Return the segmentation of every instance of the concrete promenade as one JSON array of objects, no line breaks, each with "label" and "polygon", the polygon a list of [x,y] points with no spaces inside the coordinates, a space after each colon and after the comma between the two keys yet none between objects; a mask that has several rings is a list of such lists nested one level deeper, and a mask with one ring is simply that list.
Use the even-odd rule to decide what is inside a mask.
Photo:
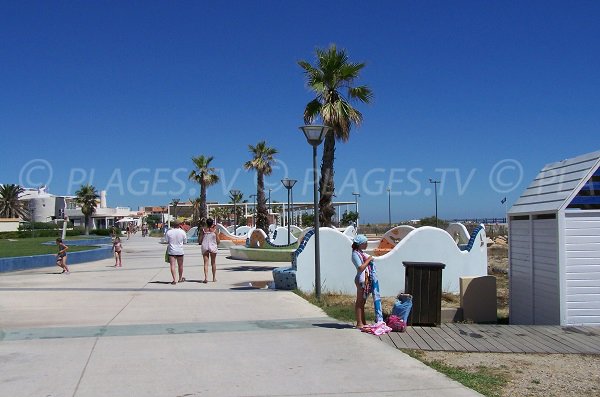
[{"label": "concrete promenade", "polygon": [[226,259],[229,250],[219,252],[217,282],[204,284],[199,245],[186,246],[184,283],[172,285],[168,266],[164,262],[164,246],[155,238],[143,238],[139,235],[124,241],[123,268],[114,269],[112,259],[73,265],[71,275],[60,275],[58,267],[0,274],[0,396],[62,397],[67,396],[342,396],[475,396],[479,395],[409,357],[393,347],[326,316],[322,311],[291,292],[249,288],[272,280],[271,269],[284,264],[247,262]]}]

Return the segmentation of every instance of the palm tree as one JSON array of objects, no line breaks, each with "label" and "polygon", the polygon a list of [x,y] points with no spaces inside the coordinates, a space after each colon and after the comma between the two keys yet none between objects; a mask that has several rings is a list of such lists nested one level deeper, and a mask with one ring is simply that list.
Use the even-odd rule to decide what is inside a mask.
[{"label": "palm tree", "polygon": [[192,206],[192,226],[199,226],[200,213],[201,205],[201,200],[199,197],[194,199],[190,199],[190,202]]},{"label": "palm tree", "polygon": [[268,215],[264,187],[264,176],[272,174],[272,164],[274,161],[274,156],[278,151],[274,148],[268,147],[265,141],[261,141],[255,146],[249,145],[249,150],[252,154],[253,158],[244,164],[244,168],[247,170],[256,170],[257,174],[257,202],[256,227],[268,234]]},{"label": "palm tree", "polygon": [[0,218],[19,218],[25,219],[29,213],[23,204],[24,203],[18,199],[20,195],[25,192],[24,188],[15,184],[5,184],[0,186]]},{"label": "palm tree", "polygon": [[196,182],[200,185],[200,203],[199,222],[203,226],[208,216],[206,202],[206,188],[219,182],[219,176],[214,172],[217,170],[209,165],[215,157],[201,155],[200,156],[191,158],[196,168],[191,171],[188,178]]},{"label": "palm tree", "polygon": [[[360,125],[362,121],[362,114],[350,104],[351,100],[369,103],[373,96],[371,89],[366,86],[353,86],[354,81],[359,78],[359,73],[366,64],[350,62],[345,50],[338,50],[333,43],[328,50],[316,49],[316,65],[312,66],[309,62],[303,60],[298,62],[307,79],[308,88],[316,94],[316,98],[307,104],[304,111],[304,122],[311,125],[318,117],[326,125],[332,128],[334,134],[327,134],[325,140],[321,168],[321,175],[319,183],[320,197],[319,203],[320,215],[321,226],[331,226],[331,219],[335,214],[335,210],[332,204],[332,198],[334,191],[334,165],[335,145],[336,139],[344,142],[348,141],[352,125]],[[342,95],[342,90],[346,91],[346,96]]]},{"label": "palm tree", "polygon": [[211,209],[211,216],[214,218],[216,223],[222,223],[223,220],[228,218],[230,213],[228,208],[224,207],[216,207]]},{"label": "palm tree", "polygon": [[85,224],[85,235],[89,235],[89,221],[90,217],[95,211],[98,204],[99,195],[95,187],[89,184],[81,185],[79,190],[75,192],[76,197],[75,200],[76,204],[80,205],[82,213],[84,214]]},{"label": "palm tree", "polygon": [[239,222],[240,217],[245,214],[239,214],[243,211],[241,206],[237,207],[237,204],[245,202],[248,200],[244,200],[243,197],[244,196],[242,192],[237,193],[239,194],[234,194],[230,193],[229,198],[230,198],[230,202],[231,204],[235,204],[234,207],[231,212],[235,212],[234,215],[234,224],[237,226]]}]

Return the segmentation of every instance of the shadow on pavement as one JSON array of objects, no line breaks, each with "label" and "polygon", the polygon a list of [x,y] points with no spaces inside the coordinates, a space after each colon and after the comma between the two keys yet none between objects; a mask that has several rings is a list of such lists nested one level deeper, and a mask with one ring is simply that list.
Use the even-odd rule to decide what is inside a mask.
[{"label": "shadow on pavement", "polygon": [[263,266],[236,266],[238,267],[233,267],[226,270],[228,271],[271,271],[275,269],[277,267]]},{"label": "shadow on pavement", "polygon": [[332,329],[344,329],[355,328],[353,325],[341,323],[316,323],[312,326],[318,327]]}]

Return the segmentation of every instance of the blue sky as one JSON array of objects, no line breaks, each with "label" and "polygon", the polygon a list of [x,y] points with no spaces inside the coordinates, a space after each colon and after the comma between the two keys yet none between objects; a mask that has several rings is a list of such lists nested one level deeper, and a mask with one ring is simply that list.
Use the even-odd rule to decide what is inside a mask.
[{"label": "blue sky", "polygon": [[227,201],[227,191],[236,187],[248,196],[255,192],[255,175],[241,168],[250,157],[247,146],[264,139],[279,151],[274,174],[266,179],[274,201],[285,201],[287,196],[279,181],[285,176],[300,180],[294,189],[294,201],[312,201],[311,150],[300,131],[304,106],[312,98],[297,60],[314,61],[314,50],[335,43],[346,50],[353,61],[367,62],[358,84],[370,85],[375,95],[371,105],[357,105],[364,115],[364,124],[352,130],[350,142],[336,145],[336,195],[339,200],[353,201],[352,191],[360,191],[359,209],[364,222],[388,222],[388,185],[391,189],[392,221],[433,215],[435,203],[429,178],[440,180],[438,201],[440,218],[502,216],[505,208],[499,201],[506,196],[510,206],[545,164],[600,149],[597,136],[600,128],[600,2],[588,1],[565,2],[403,1],[340,1],[116,2],[105,1],[17,2],[1,1],[0,6],[0,130],[2,137],[0,183],[47,184],[52,194],[71,194],[85,182],[107,191],[109,206],[165,205],[173,196],[185,200],[198,195],[198,187],[187,180],[193,155],[212,155],[223,181],[208,190],[208,200]]}]

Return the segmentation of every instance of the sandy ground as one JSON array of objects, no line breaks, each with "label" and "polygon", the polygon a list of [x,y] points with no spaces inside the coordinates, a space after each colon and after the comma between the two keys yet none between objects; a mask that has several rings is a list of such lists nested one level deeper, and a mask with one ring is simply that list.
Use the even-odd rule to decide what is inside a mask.
[{"label": "sandy ground", "polygon": [[423,358],[428,361],[438,360],[450,366],[474,371],[479,367],[484,366],[508,377],[509,381],[502,391],[502,396],[524,396],[547,397],[554,396],[558,397],[567,396],[600,396],[600,356],[569,354],[515,354],[493,353],[460,353],[438,352],[423,352]]}]

